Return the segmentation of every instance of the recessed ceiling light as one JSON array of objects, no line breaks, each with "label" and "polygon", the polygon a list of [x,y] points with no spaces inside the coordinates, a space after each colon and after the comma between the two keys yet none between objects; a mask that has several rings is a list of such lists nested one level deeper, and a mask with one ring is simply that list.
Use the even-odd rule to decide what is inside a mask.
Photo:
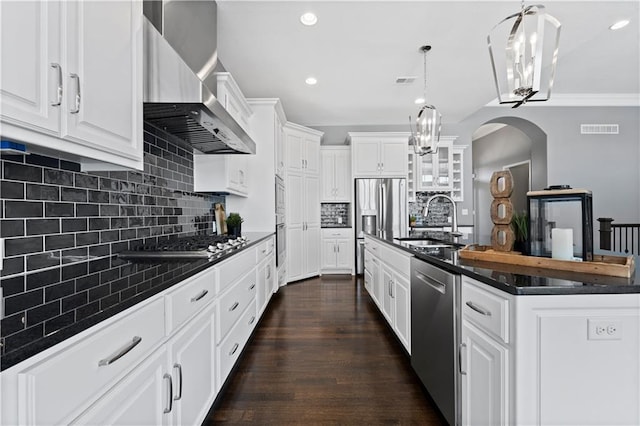
[{"label": "recessed ceiling light", "polygon": [[609,29],[613,30],[617,30],[622,28],[628,25],[631,22],[628,20],[620,20],[609,27]]},{"label": "recessed ceiling light", "polygon": [[305,81],[306,84],[309,85],[313,85],[317,84],[317,79],[313,77],[308,77]]},{"label": "recessed ceiling light", "polygon": [[423,98],[416,98],[414,102],[416,104],[421,104],[425,103],[425,99]]},{"label": "recessed ceiling light", "polygon": [[311,26],[316,24],[318,19],[316,15],[312,12],[308,12],[301,15],[300,19],[301,23],[307,26]]}]

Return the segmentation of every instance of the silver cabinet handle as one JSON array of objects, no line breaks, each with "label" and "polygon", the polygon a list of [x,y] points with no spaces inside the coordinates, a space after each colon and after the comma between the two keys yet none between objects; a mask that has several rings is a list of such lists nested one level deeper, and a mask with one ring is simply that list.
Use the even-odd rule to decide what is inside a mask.
[{"label": "silver cabinet handle", "polygon": [[474,303],[470,301],[467,301],[466,304],[468,306],[473,310],[485,316],[491,316],[491,312],[483,307]]},{"label": "silver cabinet handle", "polygon": [[229,312],[233,311],[239,306],[239,302],[236,302],[229,308]]},{"label": "silver cabinet handle", "polygon": [[166,392],[167,398],[167,402],[164,409],[163,413],[166,414],[171,412],[172,410],[173,398],[173,386],[172,379],[171,375],[170,375],[166,373],[162,376],[164,380],[168,380],[167,393]]},{"label": "silver cabinet handle", "polygon": [[239,178],[240,184],[244,184],[244,171],[240,170],[239,171]]},{"label": "silver cabinet handle", "polygon": [[[459,371],[461,375],[465,375],[468,373],[464,370],[463,369],[463,365],[464,365],[466,369],[467,362],[466,364],[466,344],[462,342],[459,346]],[[464,354],[464,362],[463,359],[463,352]]]},{"label": "silver cabinet handle", "polygon": [[57,63],[50,63],[51,67],[57,70],[57,75],[58,83],[56,91],[56,101],[52,102],[51,101],[51,106],[60,106],[62,101],[63,89],[63,83],[62,70],[61,66]]},{"label": "silver cabinet handle", "polygon": [[379,164],[381,164],[381,171],[385,170],[384,169],[384,163],[383,162]]},{"label": "silver cabinet handle", "polygon": [[181,364],[177,363],[176,362],[173,366],[174,370],[178,369],[178,383],[177,388],[178,386],[178,391],[177,395],[172,398],[175,400],[180,400],[182,397],[183,379],[182,368]]},{"label": "silver cabinet handle", "polygon": [[256,285],[255,284],[251,284],[250,288],[249,286],[249,291],[253,290],[254,289]]},{"label": "silver cabinet handle", "polygon": [[208,294],[208,290],[204,289],[198,294],[190,299],[192,303],[193,302],[196,302],[200,300]]},{"label": "silver cabinet handle", "polygon": [[81,99],[80,78],[77,74],[73,73],[71,73],[69,78],[76,80],[76,87],[75,104],[75,108],[69,112],[72,114],[76,114],[80,111]]},{"label": "silver cabinet handle", "polygon": [[301,167],[303,170],[304,166],[304,159],[301,159]]},{"label": "silver cabinet handle", "polygon": [[254,316],[252,316],[248,324],[251,325],[254,323],[256,317]]},{"label": "silver cabinet handle", "polygon": [[267,279],[270,279],[271,277],[271,265],[268,265],[267,268]]},{"label": "silver cabinet handle", "polygon": [[237,343],[235,343],[232,349],[229,353],[229,356],[232,356],[236,352],[239,347],[239,344]]},{"label": "silver cabinet handle", "polygon": [[106,358],[99,361],[98,366],[105,366],[109,365],[113,363],[125,355],[141,342],[142,338],[138,336],[134,336],[131,342],[128,343],[120,349],[113,354]]}]

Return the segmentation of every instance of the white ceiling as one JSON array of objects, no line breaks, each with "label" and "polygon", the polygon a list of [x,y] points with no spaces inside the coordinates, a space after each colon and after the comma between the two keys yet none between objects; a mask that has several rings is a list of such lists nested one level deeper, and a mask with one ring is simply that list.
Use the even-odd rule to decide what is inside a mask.
[{"label": "white ceiling", "polygon": [[[430,44],[434,48],[427,54],[427,100],[441,111],[444,123],[457,123],[491,101],[496,97],[486,41],[487,34],[496,23],[521,8],[518,0],[487,1],[268,1],[218,0],[218,52],[223,65],[232,73],[247,97],[276,97],[281,99],[288,120],[307,126],[404,124],[419,110],[413,100],[423,93],[423,54],[418,50],[421,45]],[[563,99],[568,104],[596,99],[605,103],[612,99],[636,105],[640,103],[640,0],[624,1],[563,1],[545,0],[527,4],[544,3],[547,11],[562,23],[558,63],[552,100]],[[299,21],[300,14],[314,11],[318,17],[317,26],[305,27]],[[632,20],[623,30],[612,31],[607,28],[622,18]],[[395,79],[402,76],[417,76],[413,85],[396,85]],[[318,79],[318,85],[308,87],[303,80],[312,75]]]}]

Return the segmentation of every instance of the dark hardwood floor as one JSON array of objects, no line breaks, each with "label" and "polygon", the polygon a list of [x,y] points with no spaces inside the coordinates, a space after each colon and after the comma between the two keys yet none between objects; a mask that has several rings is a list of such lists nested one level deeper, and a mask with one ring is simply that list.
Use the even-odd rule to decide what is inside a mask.
[{"label": "dark hardwood floor", "polygon": [[362,280],[347,276],[326,276],[288,285],[275,294],[263,318],[229,382],[205,424],[232,423],[277,424],[367,424],[398,424],[441,425],[446,423],[429,398],[413,372],[407,355],[386,324],[364,288]]}]

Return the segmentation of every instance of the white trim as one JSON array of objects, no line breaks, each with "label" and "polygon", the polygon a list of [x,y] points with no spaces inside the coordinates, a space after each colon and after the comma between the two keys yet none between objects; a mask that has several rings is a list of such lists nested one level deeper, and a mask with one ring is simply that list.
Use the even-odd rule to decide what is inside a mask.
[{"label": "white trim", "polygon": [[[552,94],[551,98],[547,101],[541,102],[528,102],[525,107],[539,107],[543,106],[550,107],[561,107],[572,106],[583,107],[602,106],[621,107],[630,106],[635,107],[640,106],[640,93],[618,93],[596,94],[588,94]],[[495,98],[484,106],[490,107],[500,107],[511,108],[512,105],[499,105],[497,98]]]}]

